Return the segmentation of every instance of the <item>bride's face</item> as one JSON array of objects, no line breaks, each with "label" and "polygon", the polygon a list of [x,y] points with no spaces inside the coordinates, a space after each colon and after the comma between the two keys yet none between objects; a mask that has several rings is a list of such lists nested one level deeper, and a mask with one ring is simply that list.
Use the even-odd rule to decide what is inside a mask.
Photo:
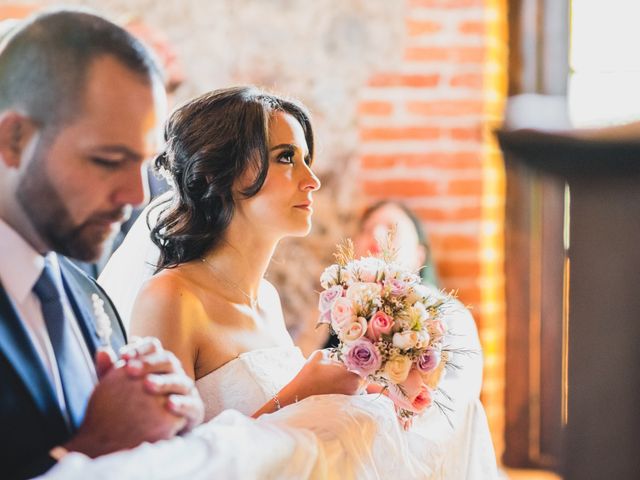
[{"label": "bride's face", "polygon": [[312,193],[320,188],[320,182],[310,168],[311,160],[303,129],[294,117],[286,113],[276,112],[272,117],[269,124],[269,167],[264,185],[255,196],[238,201],[238,212],[246,217],[250,223],[265,232],[269,232],[275,237],[287,235],[302,236],[307,235],[311,227],[312,203]]}]

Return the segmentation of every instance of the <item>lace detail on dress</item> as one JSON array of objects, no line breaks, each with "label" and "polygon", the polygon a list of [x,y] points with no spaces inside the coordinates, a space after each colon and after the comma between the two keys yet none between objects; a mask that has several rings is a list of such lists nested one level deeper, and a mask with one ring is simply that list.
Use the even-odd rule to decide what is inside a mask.
[{"label": "lace detail on dress", "polygon": [[291,346],[282,346],[255,350],[241,354],[221,367],[196,381],[196,385],[205,404],[205,421],[210,419],[227,409],[235,409],[247,415],[254,413],[297,374],[305,360],[299,348]]}]

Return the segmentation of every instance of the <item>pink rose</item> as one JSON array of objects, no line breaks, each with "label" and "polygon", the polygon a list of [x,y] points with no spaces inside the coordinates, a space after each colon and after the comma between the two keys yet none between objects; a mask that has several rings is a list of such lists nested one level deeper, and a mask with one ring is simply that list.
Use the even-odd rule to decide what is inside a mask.
[{"label": "pink rose", "polygon": [[344,356],[344,363],[348,370],[356,373],[362,377],[375,373],[381,367],[381,356],[377,348],[372,342],[365,338],[361,338],[349,344]]},{"label": "pink rose", "polygon": [[389,334],[394,326],[394,319],[382,311],[378,311],[370,318],[366,336],[373,341],[379,341],[381,334]]},{"label": "pink rose", "polygon": [[351,323],[355,320],[355,315],[353,311],[351,300],[341,297],[336,299],[331,310],[331,324],[333,329],[336,333],[340,333],[344,327]]},{"label": "pink rose", "polygon": [[331,310],[326,310],[328,311],[323,312],[320,316],[317,323],[318,325],[323,324],[331,324]]},{"label": "pink rose", "polygon": [[423,373],[427,373],[433,370],[437,367],[440,362],[441,358],[441,354],[439,350],[432,348],[428,348],[416,361],[416,367],[419,371]]},{"label": "pink rose", "polygon": [[385,287],[388,288],[391,295],[396,297],[404,295],[407,293],[407,288],[406,284],[402,281],[397,279],[392,279],[385,281]]},{"label": "pink rose", "polygon": [[421,413],[432,404],[432,399],[431,392],[427,386],[423,384],[420,389],[418,395],[413,399],[412,404],[412,411],[415,413]]},{"label": "pink rose", "polygon": [[391,384],[389,388],[389,396],[397,407],[416,413],[421,413],[432,404],[431,391],[424,383],[420,373],[416,369],[412,369],[406,379],[401,384],[401,389]]},{"label": "pink rose", "polygon": [[336,285],[320,293],[318,307],[321,313],[331,309],[337,299],[341,297],[343,293],[343,289],[341,285]]}]

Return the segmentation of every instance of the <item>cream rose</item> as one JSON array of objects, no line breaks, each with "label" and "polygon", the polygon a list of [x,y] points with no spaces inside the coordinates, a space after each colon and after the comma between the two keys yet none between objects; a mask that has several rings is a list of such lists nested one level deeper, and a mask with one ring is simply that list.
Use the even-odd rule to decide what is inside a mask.
[{"label": "cream rose", "polygon": [[412,366],[412,361],[407,357],[401,355],[393,357],[386,362],[383,371],[385,377],[395,384],[400,384],[406,379]]},{"label": "cream rose", "polygon": [[352,342],[362,337],[366,333],[367,329],[367,320],[363,317],[358,317],[355,321],[351,323],[344,326],[340,334],[340,338],[344,343]]}]

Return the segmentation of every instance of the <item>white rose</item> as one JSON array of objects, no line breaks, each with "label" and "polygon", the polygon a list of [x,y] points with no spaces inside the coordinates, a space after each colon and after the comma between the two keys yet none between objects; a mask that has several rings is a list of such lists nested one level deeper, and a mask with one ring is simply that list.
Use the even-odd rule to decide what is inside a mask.
[{"label": "white rose", "polygon": [[352,271],[361,282],[369,283],[378,281],[384,272],[385,263],[380,259],[373,257],[364,257],[354,263]]},{"label": "white rose", "polygon": [[379,298],[381,294],[382,288],[380,284],[374,283],[355,282],[346,290],[346,297],[354,301],[356,301],[362,304],[370,300],[375,300]]},{"label": "white rose", "polygon": [[406,298],[406,302],[410,305],[420,301],[421,302],[426,298],[427,298],[431,295],[429,287],[426,286],[419,283],[411,286],[408,293]]},{"label": "white rose", "polygon": [[340,269],[340,280],[342,285],[348,286],[352,285],[356,280],[355,277],[352,272],[345,268]]},{"label": "white rose", "polygon": [[419,325],[428,318],[428,313],[425,306],[420,302],[416,302],[413,306],[409,308],[407,312],[412,325]]},{"label": "white rose", "polygon": [[406,268],[404,268],[396,262],[392,262],[385,266],[385,279],[397,279],[401,281],[402,273],[406,271]]},{"label": "white rose", "polygon": [[419,331],[418,330],[417,335],[418,339],[415,346],[417,348],[424,348],[428,347],[431,338],[427,330],[423,329]]},{"label": "white rose", "polygon": [[320,283],[323,288],[326,289],[330,288],[334,286],[338,283],[338,277],[340,269],[339,265],[333,264],[326,268],[323,272],[320,277]]},{"label": "white rose", "polygon": [[393,345],[398,348],[402,350],[406,350],[412,348],[417,344],[418,340],[418,333],[412,330],[408,330],[410,331],[398,332],[393,335]]}]

